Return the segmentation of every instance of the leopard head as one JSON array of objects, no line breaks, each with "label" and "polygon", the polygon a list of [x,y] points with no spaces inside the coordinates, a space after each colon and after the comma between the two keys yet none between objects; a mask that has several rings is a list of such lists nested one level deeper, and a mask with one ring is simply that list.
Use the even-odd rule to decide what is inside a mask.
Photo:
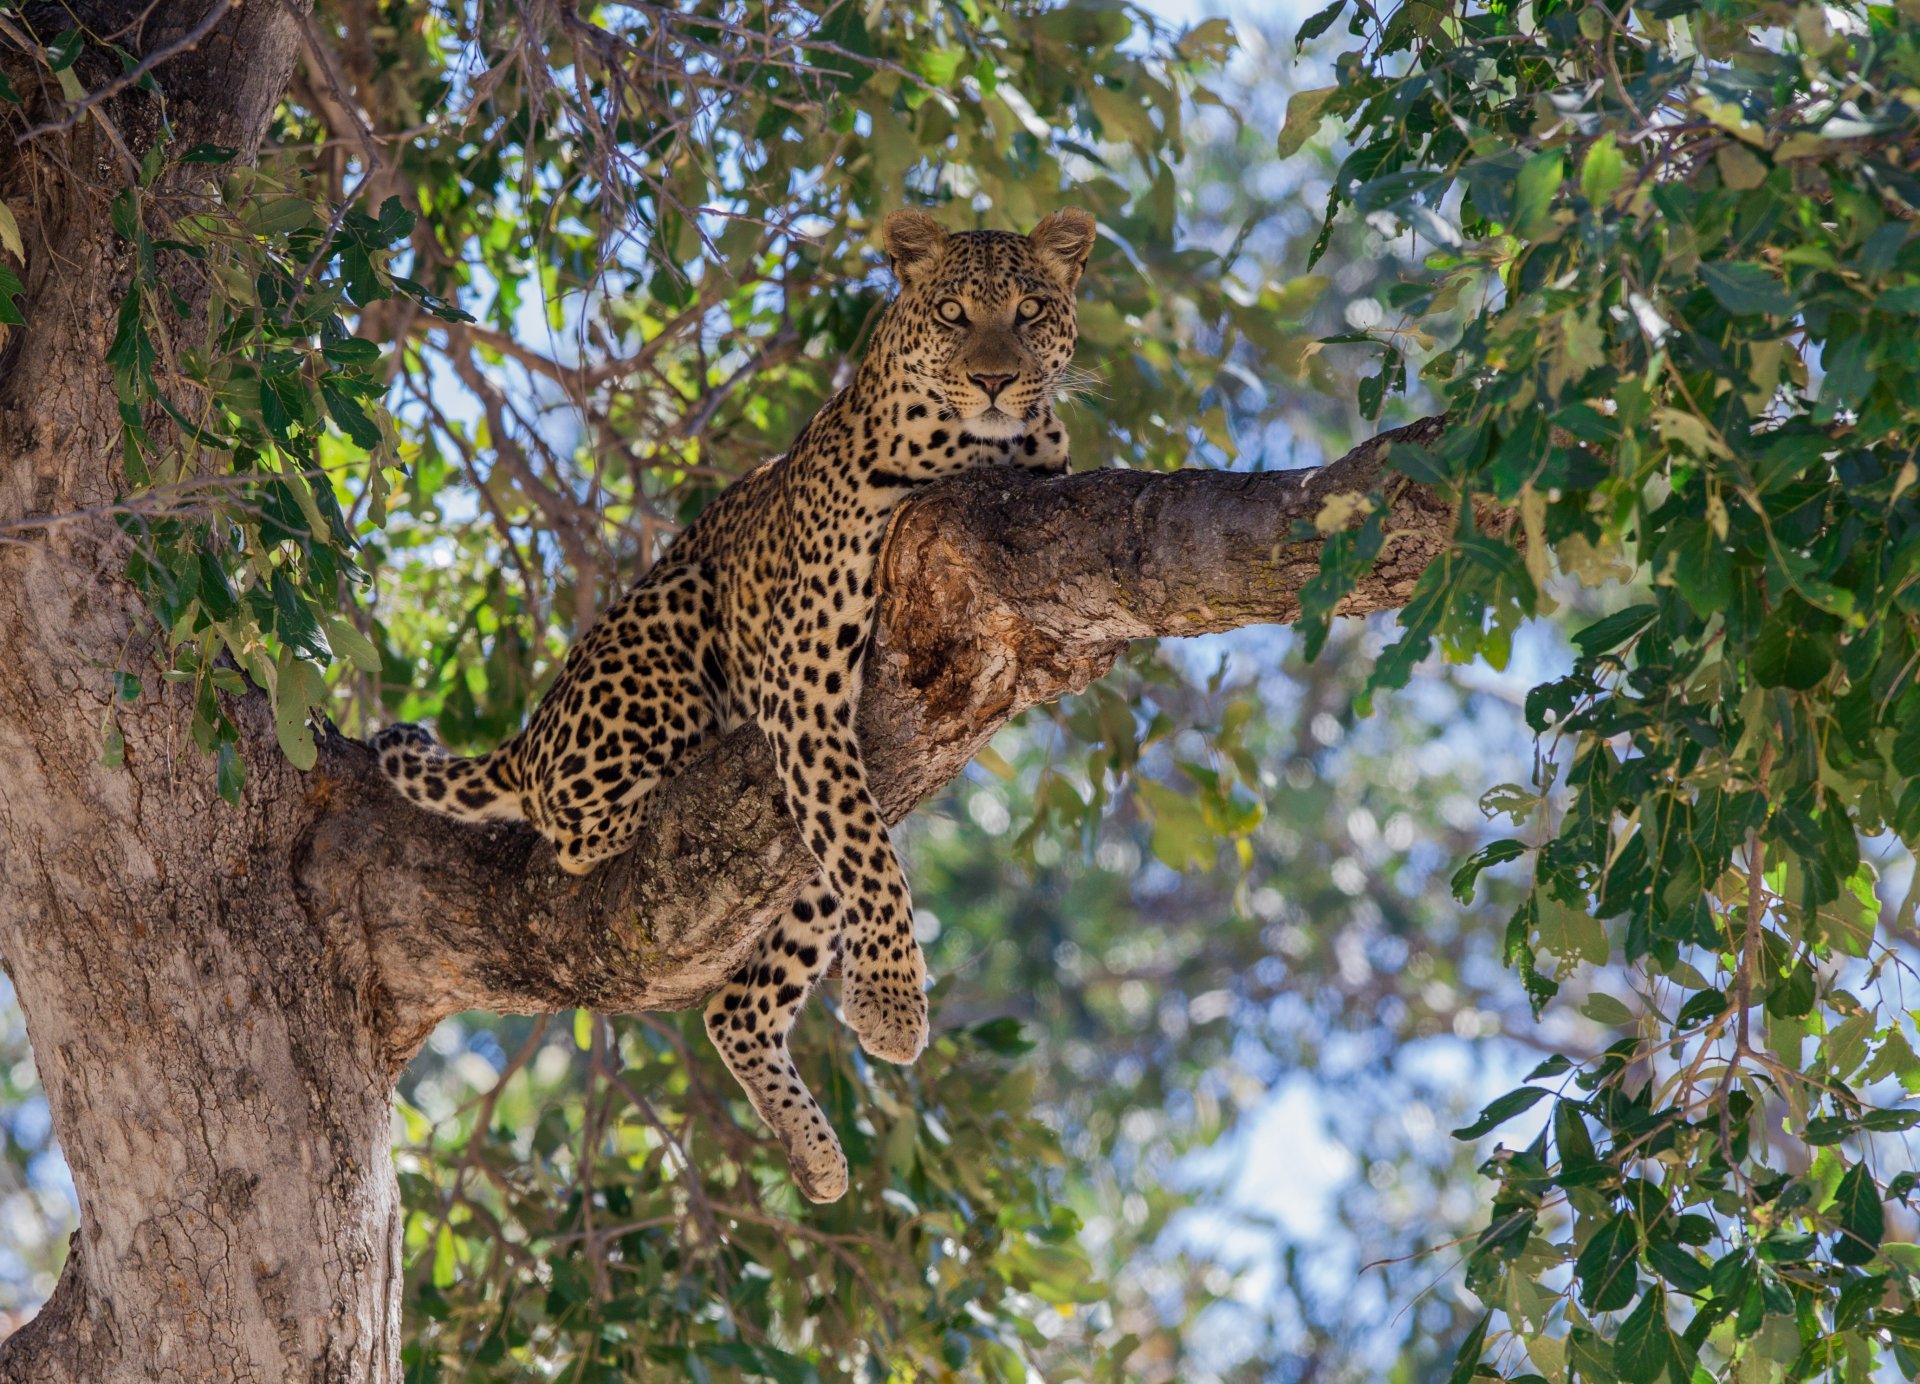
[{"label": "leopard head", "polygon": [[1095,222],[1085,211],[1069,208],[1049,214],[1026,236],[996,231],[948,232],[923,212],[895,211],[883,223],[882,238],[901,288],[867,354],[933,406],[941,421],[962,422],[969,433],[985,438],[1017,438],[1042,415],[1071,359],[1077,337],[1074,292],[1094,241]]}]

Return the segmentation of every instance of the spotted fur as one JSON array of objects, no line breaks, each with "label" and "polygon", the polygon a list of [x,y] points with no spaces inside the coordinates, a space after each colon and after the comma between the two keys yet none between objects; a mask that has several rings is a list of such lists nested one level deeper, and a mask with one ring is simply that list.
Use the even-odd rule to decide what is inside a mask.
[{"label": "spotted fur", "polygon": [[853,380],[809,421],[786,454],[753,471],[711,503],[637,586],[580,639],[523,732],[493,752],[470,760],[450,756],[420,727],[394,726],[375,738],[384,771],[412,802],[468,821],[524,818],[555,844],[562,867],[578,874],[627,849],[643,826],[650,791],[699,742],[750,719],[770,740],[787,806],[821,872],[705,1010],[708,1032],[760,1115],[784,1142],[802,1192],[818,1202],[839,1198],[848,1176],[839,1143],[789,1057],[786,1038],[804,998],[837,953],[843,958],[842,1012],[869,1054],[894,1062],[912,1061],[927,1043],[924,958],[912,933],[909,891],[870,790],[853,724],[873,615],[875,558],[890,512],[917,487],[970,467],[1013,464],[1055,474],[1067,469],[1067,440],[1052,403],[1076,342],[1074,291],[1095,234],[1091,217],[1071,208],[1049,216],[1026,237],[994,231],[950,234],[920,212],[894,212],[882,232],[900,285]]}]

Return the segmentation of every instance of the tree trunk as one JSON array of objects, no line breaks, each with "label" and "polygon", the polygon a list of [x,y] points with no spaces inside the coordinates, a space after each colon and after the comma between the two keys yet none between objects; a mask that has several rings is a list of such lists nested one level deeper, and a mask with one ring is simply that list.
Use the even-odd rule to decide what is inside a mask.
[{"label": "tree trunk", "polygon": [[[112,523],[59,523],[0,550],[0,951],[21,1000],[46,1094],[80,1200],[81,1224],[56,1294],[35,1320],[0,1347],[0,1380],[397,1380],[400,1212],[389,1151],[392,1077],[341,939],[316,926],[294,888],[291,851],[309,811],[302,779],[277,757],[258,703],[240,705],[251,777],[241,809],[227,807],[186,731],[192,707],[153,667],[156,631],[123,581],[126,542]],[[0,520],[81,511],[110,501],[123,484],[114,380],[104,360],[131,268],[105,204],[158,132],[156,103],[135,91],[74,126],[15,145],[18,123],[4,135],[0,190],[25,233],[28,323],[0,395]],[[227,6],[222,23],[159,67],[177,148],[204,141],[252,149],[291,69],[297,17],[284,3]],[[209,12],[210,1],[162,7],[140,33],[149,54],[179,45]],[[139,670],[148,693],[120,710],[125,766],[102,765],[102,739],[119,668]],[[121,31],[145,4],[81,6],[96,32]],[[21,17],[45,37],[77,22],[30,8]],[[28,119],[61,119],[57,97]],[[32,69],[14,68],[17,89],[33,91]]]},{"label": "tree trunk", "polygon": [[[152,138],[158,123],[133,91],[72,128],[0,155],[0,191],[26,232],[29,323],[0,394],[0,522],[50,518],[0,548],[0,953],[16,987],[80,1203],[81,1225],[58,1288],[37,1319],[0,1346],[0,1381],[398,1380],[401,1216],[388,1142],[395,1078],[437,1020],[459,1009],[639,1008],[689,1004],[736,964],[808,867],[780,808],[764,744],[747,730],[714,745],[664,790],[656,829],[635,851],[582,880],[559,873],[545,845],[520,828],[468,828],[408,808],[377,777],[363,746],[329,735],[310,775],[286,765],[260,695],[229,699],[249,771],[238,809],[219,799],[213,762],[191,744],[188,696],[160,678],[161,636],[124,580],[125,539],[109,521],[52,520],[110,503],[121,481],[116,394],[104,359],[130,269],[103,202],[127,177],[118,145]],[[1129,639],[1292,618],[1319,544],[1284,540],[1334,493],[1372,488],[1386,447],[1383,439],[1310,476],[1085,474],[1056,482],[982,476],[951,484],[901,510],[885,558],[881,628],[861,724],[881,801],[894,820],[959,770],[1006,718],[1099,676]],[[293,62],[298,18],[288,4],[234,4],[210,33],[159,68],[179,148],[205,141],[252,149]],[[1451,531],[1450,508],[1412,487],[1395,498],[1394,544],[1348,610],[1396,606]],[[209,12],[182,4],[144,35],[149,53],[179,40]],[[144,695],[115,709],[115,671],[139,672]],[[124,764],[102,763],[110,714],[124,736]],[[142,5],[92,15],[97,31],[115,31]],[[1404,431],[1430,441],[1439,419]]]}]

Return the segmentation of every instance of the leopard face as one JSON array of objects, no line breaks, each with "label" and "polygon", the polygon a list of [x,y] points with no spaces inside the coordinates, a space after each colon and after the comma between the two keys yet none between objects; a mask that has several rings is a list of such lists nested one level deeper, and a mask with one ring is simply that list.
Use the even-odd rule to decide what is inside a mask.
[{"label": "leopard face", "polygon": [[936,410],[940,421],[961,423],[974,436],[986,439],[1020,437],[1044,414],[1071,359],[1077,334],[1074,292],[1094,240],[1094,221],[1086,213],[1071,209],[1048,216],[1027,236],[995,231],[949,233],[921,212],[896,212],[886,220],[882,235],[902,287],[871,348]]}]

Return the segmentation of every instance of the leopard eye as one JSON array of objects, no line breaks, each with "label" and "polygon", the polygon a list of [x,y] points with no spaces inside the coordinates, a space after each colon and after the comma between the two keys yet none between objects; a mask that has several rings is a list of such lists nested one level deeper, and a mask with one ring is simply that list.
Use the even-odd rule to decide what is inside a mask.
[{"label": "leopard eye", "polygon": [[1044,305],[1041,299],[1034,297],[1027,297],[1020,302],[1017,309],[1017,316],[1020,321],[1029,321],[1037,317],[1043,309]]},{"label": "leopard eye", "polygon": [[958,300],[949,298],[941,301],[936,308],[937,314],[942,321],[952,325],[966,324],[967,316],[963,306]]}]

